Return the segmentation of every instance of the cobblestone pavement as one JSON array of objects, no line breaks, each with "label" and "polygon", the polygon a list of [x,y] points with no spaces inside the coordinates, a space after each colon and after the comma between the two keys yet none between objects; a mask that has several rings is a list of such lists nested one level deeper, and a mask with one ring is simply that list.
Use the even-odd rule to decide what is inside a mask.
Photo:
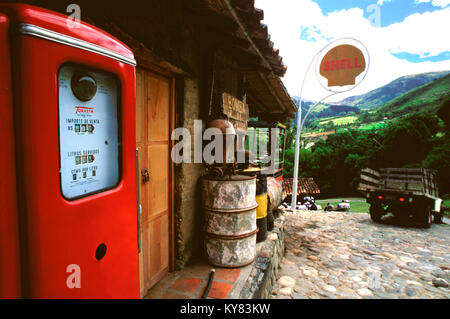
[{"label": "cobblestone pavement", "polygon": [[284,299],[329,298],[390,298],[450,298],[450,264],[450,225],[442,224],[433,224],[429,230],[403,224],[392,216],[388,216],[379,224],[373,223],[368,214],[336,212],[303,212],[286,212],[285,255],[281,264],[278,281],[275,285],[270,298]]}]

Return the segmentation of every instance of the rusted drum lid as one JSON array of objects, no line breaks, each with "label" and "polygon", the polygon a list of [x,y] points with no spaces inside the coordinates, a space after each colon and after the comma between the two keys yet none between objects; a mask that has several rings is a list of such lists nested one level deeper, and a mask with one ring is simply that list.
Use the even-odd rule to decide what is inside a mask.
[{"label": "rusted drum lid", "polygon": [[208,174],[204,175],[201,177],[205,180],[218,181],[241,181],[256,180],[256,175],[229,175],[229,174],[219,177],[214,175]]}]

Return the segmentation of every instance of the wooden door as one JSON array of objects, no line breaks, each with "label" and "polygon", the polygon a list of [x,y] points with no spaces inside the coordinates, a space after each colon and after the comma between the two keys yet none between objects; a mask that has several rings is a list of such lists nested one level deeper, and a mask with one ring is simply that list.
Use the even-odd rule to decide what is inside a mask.
[{"label": "wooden door", "polygon": [[[140,179],[139,183],[140,199],[142,207],[142,213],[140,221],[140,235],[141,241],[140,262],[141,296],[144,296],[147,291],[169,271],[171,254],[172,230],[171,232],[172,214],[172,163],[170,157],[170,149],[171,145],[170,136],[173,113],[172,83],[171,79],[138,68],[136,82],[136,141],[139,157],[139,167]],[[145,181],[143,174],[148,169],[148,181]]]}]

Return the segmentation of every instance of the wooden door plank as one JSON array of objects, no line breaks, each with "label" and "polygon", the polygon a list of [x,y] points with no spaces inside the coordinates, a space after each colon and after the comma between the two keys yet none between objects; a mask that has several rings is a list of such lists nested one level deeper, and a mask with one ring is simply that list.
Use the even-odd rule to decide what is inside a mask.
[{"label": "wooden door plank", "polygon": [[142,69],[137,69],[136,74],[136,140],[137,144],[145,143],[147,139],[147,118],[146,97],[147,93],[146,86],[145,71],[141,70]]},{"label": "wooden door plank", "polygon": [[169,115],[170,93],[170,89],[169,80],[151,73],[147,73],[146,84],[148,95],[147,102],[148,112],[147,117],[150,124],[147,129],[148,141],[169,141],[170,137],[169,126]]},{"label": "wooden door plank", "polygon": [[149,209],[148,216],[144,216],[149,219],[152,214],[162,212],[160,211],[169,210],[168,192],[169,190],[169,152],[168,145],[157,145],[148,147],[148,159],[150,175],[150,188],[148,194],[149,196],[148,201]]},{"label": "wooden door plank", "polygon": [[[168,219],[169,225],[169,271],[175,271],[175,215],[175,187],[174,178],[175,174],[174,170],[175,166],[170,157],[169,162],[169,221]],[[170,82],[170,91],[169,124],[169,129],[170,135],[174,131],[175,127],[175,78],[172,78]],[[169,142],[169,149],[172,150],[175,144],[175,141],[170,139]]]},{"label": "wooden door plank", "polygon": [[141,201],[143,205],[143,212],[141,220],[141,241],[142,253],[140,257],[142,272],[141,277],[143,289],[146,292],[172,268],[174,251],[173,210],[173,165],[170,158],[170,149],[174,142],[170,140],[170,134],[174,126],[174,101],[173,80],[141,69],[137,74],[137,82],[136,95],[139,100],[136,105],[137,111],[137,145],[139,149],[140,170],[148,167],[150,178],[149,182],[145,183],[141,179],[140,183],[141,191]]}]

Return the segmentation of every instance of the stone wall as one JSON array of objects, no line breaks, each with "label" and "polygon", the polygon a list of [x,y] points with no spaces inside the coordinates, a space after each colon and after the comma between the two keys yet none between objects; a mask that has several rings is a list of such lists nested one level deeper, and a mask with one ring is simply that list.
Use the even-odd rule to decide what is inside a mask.
[{"label": "stone wall", "polygon": [[[198,240],[195,235],[199,233],[201,224],[200,217],[201,207],[199,207],[200,195],[197,189],[198,178],[202,175],[203,169],[202,164],[188,163],[177,165],[175,172],[175,194],[176,246],[176,268],[179,269],[183,268],[190,258],[198,254],[199,245]],[[192,137],[194,136],[194,120],[201,119],[200,115],[199,100],[199,93],[198,78],[183,77],[184,84],[183,105],[182,111],[183,115],[183,121],[177,125],[188,129]],[[192,142],[191,147],[191,153],[192,155],[194,146]]]},{"label": "stone wall", "polygon": [[284,254],[285,247],[284,240],[284,233],[285,217],[282,213],[274,222],[275,227],[272,231],[268,232],[268,238],[264,241],[257,244],[257,256],[255,261],[252,265],[252,269],[248,278],[240,293],[239,298],[242,299],[267,299],[270,295],[273,287],[277,280],[279,266]]}]

